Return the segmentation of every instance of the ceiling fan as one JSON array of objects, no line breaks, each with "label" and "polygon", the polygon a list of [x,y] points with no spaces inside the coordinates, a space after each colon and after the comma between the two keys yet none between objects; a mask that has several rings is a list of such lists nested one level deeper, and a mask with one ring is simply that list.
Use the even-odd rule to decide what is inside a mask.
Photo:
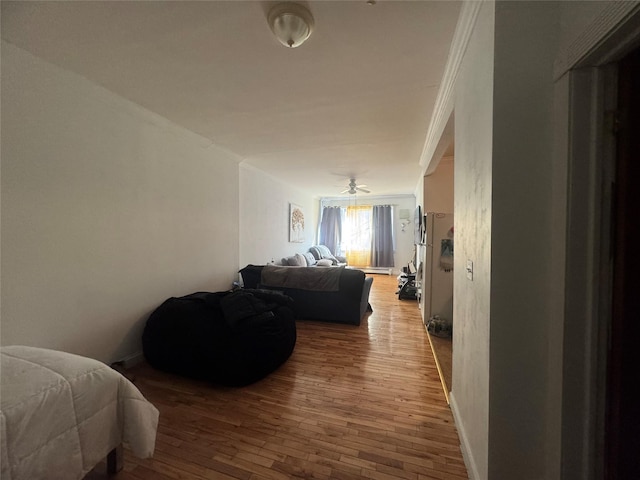
[{"label": "ceiling fan", "polygon": [[370,192],[371,191],[366,189],[367,185],[357,185],[356,182],[355,178],[351,178],[348,185],[346,189],[341,192],[342,194],[347,193],[352,194],[356,194],[357,192],[370,193]]}]

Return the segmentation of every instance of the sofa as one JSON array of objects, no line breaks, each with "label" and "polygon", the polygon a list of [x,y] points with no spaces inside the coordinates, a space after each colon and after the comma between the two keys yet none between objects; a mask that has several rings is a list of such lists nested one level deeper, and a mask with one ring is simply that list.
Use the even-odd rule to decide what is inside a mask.
[{"label": "sofa", "polygon": [[344,266],[323,268],[278,266],[274,265],[248,265],[240,270],[244,288],[253,289],[264,289],[280,291],[293,299],[292,309],[296,320],[314,320],[355,325],[359,325],[366,312],[372,310],[368,301],[373,279],[360,270],[345,268]]},{"label": "sofa", "polygon": [[328,247],[324,245],[316,245],[309,248],[307,252],[301,254],[297,253],[289,257],[284,257],[281,261],[281,265],[286,266],[347,266],[347,260],[345,257],[332,254]]}]

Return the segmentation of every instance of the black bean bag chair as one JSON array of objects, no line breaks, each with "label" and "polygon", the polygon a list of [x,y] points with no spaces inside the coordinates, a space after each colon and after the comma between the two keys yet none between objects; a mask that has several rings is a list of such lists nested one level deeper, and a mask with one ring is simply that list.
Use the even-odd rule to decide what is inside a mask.
[{"label": "black bean bag chair", "polygon": [[165,301],[148,317],[142,337],[143,351],[146,359],[151,366],[160,370],[228,386],[244,386],[260,380],[275,370],[288,359],[293,351],[296,340],[296,324],[290,305],[293,300],[278,292],[243,289],[231,292],[200,292],[178,298],[174,297]]}]

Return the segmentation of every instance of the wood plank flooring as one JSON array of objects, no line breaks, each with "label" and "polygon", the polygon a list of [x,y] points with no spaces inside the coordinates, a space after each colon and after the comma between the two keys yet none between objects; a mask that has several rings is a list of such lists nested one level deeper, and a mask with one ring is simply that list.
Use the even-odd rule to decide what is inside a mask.
[{"label": "wood plank flooring", "polygon": [[[297,322],[298,338],[294,353],[282,367],[263,380],[243,388],[224,388],[159,372],[143,364],[131,370],[135,383],[149,401],[153,402],[161,412],[155,453],[153,459],[139,460],[125,448],[124,470],[110,478],[118,480],[173,479],[242,479],[246,480],[303,478],[324,479],[373,479],[456,480],[468,478],[461,454],[457,432],[444,395],[416,302],[397,299],[395,276],[375,275],[370,301],[374,310],[359,327],[307,321]],[[86,478],[93,480],[107,478],[97,470]]]}]

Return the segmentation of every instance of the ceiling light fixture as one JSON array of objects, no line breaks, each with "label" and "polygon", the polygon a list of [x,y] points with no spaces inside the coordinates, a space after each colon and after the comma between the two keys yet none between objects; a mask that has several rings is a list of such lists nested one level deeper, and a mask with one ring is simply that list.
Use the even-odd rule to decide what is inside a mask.
[{"label": "ceiling light fixture", "polygon": [[268,22],[272,31],[280,43],[288,47],[293,48],[298,47],[307,40],[313,31],[314,23],[313,17],[308,9],[301,5],[294,3],[282,3],[274,6],[268,13]]}]

